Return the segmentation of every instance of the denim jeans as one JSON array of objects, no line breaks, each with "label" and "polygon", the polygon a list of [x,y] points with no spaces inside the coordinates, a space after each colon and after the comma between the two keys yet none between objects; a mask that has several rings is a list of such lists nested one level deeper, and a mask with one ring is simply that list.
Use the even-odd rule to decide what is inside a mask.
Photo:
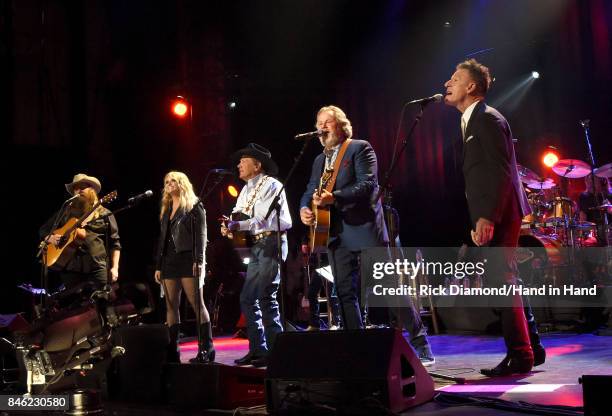
[{"label": "denim jeans", "polygon": [[246,279],[241,292],[240,299],[241,309],[245,316],[247,324],[247,334],[249,342],[249,352],[257,356],[265,356],[272,347],[277,334],[283,331],[280,319],[279,306],[276,296],[280,281],[280,273],[277,258],[277,245],[276,236],[272,235],[258,241],[251,249],[251,259],[248,265]]}]

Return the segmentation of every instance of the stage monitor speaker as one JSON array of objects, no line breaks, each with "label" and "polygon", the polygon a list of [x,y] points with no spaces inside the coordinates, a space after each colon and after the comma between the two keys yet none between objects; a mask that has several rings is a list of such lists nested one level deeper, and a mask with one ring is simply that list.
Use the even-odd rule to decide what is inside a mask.
[{"label": "stage monitor speaker", "polygon": [[270,356],[266,379],[266,403],[269,413],[293,410],[299,412],[307,407],[330,406],[350,413],[353,408],[363,410],[369,406],[389,409],[393,412],[399,412],[431,400],[434,393],[434,383],[413,350],[403,337],[400,331],[393,329],[370,329],[366,330],[279,333]]},{"label": "stage monitor speaker", "polygon": [[213,364],[177,364],[171,363],[166,365],[164,377],[166,402],[179,408],[193,408],[204,409],[208,408],[223,409],[234,409],[238,407],[249,407],[264,404],[265,399],[264,390],[264,378],[265,372],[261,369]]},{"label": "stage monitor speaker", "polygon": [[125,354],[115,360],[109,374],[109,392],[112,397],[127,401],[159,402],[161,396],[163,367],[166,361],[168,345],[170,341],[168,327],[164,324],[148,324],[150,325],[127,326],[119,327],[114,333],[114,345],[125,347]]},{"label": "stage monitor speaker", "polygon": [[612,375],[584,375],[579,378],[579,383],[582,384],[583,390],[583,400],[584,416],[602,416],[610,414],[610,402],[608,394],[612,391]]}]

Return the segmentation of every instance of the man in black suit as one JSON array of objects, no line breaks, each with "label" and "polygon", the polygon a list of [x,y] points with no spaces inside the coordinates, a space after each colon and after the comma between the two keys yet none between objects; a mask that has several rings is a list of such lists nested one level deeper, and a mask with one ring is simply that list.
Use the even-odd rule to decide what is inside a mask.
[{"label": "man in black suit", "polygon": [[[531,212],[518,175],[511,131],[508,122],[497,110],[484,104],[484,99],[491,82],[489,69],[472,58],[458,65],[455,72],[445,84],[446,90],[445,103],[456,108],[462,113],[461,124],[463,139],[463,171],[468,205],[473,228],[471,233],[473,242],[478,246],[500,247],[489,255],[488,282],[493,285],[512,284],[517,283],[517,267],[514,254],[518,241],[522,217]],[[484,375],[497,376],[529,372],[534,364],[534,350],[536,350],[536,365],[543,362],[545,354],[538,337],[531,311],[527,308],[527,319],[520,295],[509,298],[509,306],[500,308],[503,334],[508,354],[496,368],[480,370]],[[530,332],[535,332],[536,339],[530,339]],[[527,320],[533,329],[528,329]]]},{"label": "man in black suit", "polygon": [[[361,249],[371,247],[384,247],[388,245],[388,235],[384,221],[382,204],[376,196],[378,190],[377,169],[377,160],[374,150],[366,140],[352,140],[352,126],[344,112],[336,106],[327,106],[320,109],[317,114],[316,128],[322,132],[320,140],[324,150],[314,161],[311,176],[306,190],[301,199],[300,217],[303,223],[309,226],[315,219],[310,207],[311,202],[317,206],[330,206],[331,218],[328,247],[328,256],[334,277],[337,292],[340,302],[342,318],[346,329],[356,329],[363,328],[363,324],[357,296],[359,269],[359,260]],[[411,342],[424,364],[433,364],[434,360],[426,336],[426,332],[418,314],[413,308],[405,308],[403,321],[411,335]],[[340,159],[336,180],[331,191],[323,190],[320,196],[316,193],[323,171],[334,167],[337,158]],[[347,146],[344,155],[340,154],[345,141]]]}]

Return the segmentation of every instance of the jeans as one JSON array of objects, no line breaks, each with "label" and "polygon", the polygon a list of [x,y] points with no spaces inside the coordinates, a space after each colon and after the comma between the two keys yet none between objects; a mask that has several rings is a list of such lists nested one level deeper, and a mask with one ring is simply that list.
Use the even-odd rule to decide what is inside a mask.
[{"label": "jeans", "polygon": [[277,245],[276,236],[272,235],[258,241],[251,249],[251,259],[247,269],[246,279],[240,295],[241,308],[247,323],[247,335],[249,342],[249,352],[257,356],[265,356],[272,348],[277,334],[283,331],[280,319],[279,306],[276,296],[280,281],[280,274],[276,249]]}]

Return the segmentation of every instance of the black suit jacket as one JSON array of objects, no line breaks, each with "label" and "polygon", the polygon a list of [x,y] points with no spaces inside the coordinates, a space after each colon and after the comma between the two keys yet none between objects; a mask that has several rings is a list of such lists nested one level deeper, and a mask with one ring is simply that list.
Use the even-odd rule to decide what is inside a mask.
[{"label": "black suit jacket", "polygon": [[[385,245],[388,241],[387,231],[385,226],[382,207],[380,200],[374,200],[378,190],[377,171],[377,161],[375,153],[369,142],[362,140],[352,140],[343,157],[333,191],[335,202],[331,209],[331,224],[329,245],[340,244],[350,250],[357,251],[363,248]],[[313,194],[318,187],[326,156],[322,153],[315,158],[309,182],[300,202],[300,207],[310,207]]]},{"label": "black suit jacket", "polygon": [[498,111],[481,101],[476,106],[472,113],[466,128],[463,151],[463,171],[470,216],[474,225],[481,217],[499,224],[509,219],[518,220],[531,212],[527,199],[518,174],[511,130],[507,121]]}]

